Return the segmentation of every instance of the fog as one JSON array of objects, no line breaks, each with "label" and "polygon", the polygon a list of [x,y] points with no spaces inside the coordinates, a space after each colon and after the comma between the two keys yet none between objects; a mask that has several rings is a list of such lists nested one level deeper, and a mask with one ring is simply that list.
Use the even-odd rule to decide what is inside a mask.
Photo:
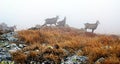
[{"label": "fog", "polygon": [[0,0],[0,23],[3,22],[4,22],[10,26],[15,25],[17,25],[17,30],[25,29],[37,25],[35,24],[39,24],[41,25],[46,21],[43,21],[47,18],[51,18],[56,16],[57,14],[60,18],[58,19],[61,20],[66,16],[66,20],[67,24],[68,24],[73,27],[80,28],[84,28],[84,23],[95,23],[97,19],[98,21],[99,19],[100,23],[95,31],[96,33],[111,34],[120,34],[120,0]]}]

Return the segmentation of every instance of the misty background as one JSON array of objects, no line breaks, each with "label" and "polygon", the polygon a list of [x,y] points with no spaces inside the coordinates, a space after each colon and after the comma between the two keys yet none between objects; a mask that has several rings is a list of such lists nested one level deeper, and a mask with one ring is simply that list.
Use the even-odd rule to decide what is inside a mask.
[{"label": "misty background", "polygon": [[67,24],[73,27],[80,28],[84,28],[84,23],[95,23],[97,19],[98,21],[99,19],[100,23],[95,31],[96,33],[111,34],[120,34],[120,0],[0,0],[0,23],[4,22],[9,25],[7,26],[17,25],[17,30],[19,30],[29,28],[36,25],[36,24],[40,24],[40,25],[44,24],[46,18],[51,18],[56,16],[57,14],[60,18],[58,19],[61,20],[66,16],[67,20],[66,19]]}]

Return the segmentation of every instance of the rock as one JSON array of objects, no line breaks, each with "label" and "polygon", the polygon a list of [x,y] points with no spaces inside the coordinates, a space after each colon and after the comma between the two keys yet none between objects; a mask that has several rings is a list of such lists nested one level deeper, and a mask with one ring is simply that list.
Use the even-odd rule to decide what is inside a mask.
[{"label": "rock", "polygon": [[1,41],[0,43],[0,47],[5,47],[10,43],[7,41]]},{"label": "rock", "polygon": [[13,49],[9,50],[10,53],[15,52],[18,50],[16,49]]},{"label": "rock", "polygon": [[88,57],[84,56],[79,56],[75,55],[71,57],[67,57],[67,60],[63,63],[66,64],[88,64]]},{"label": "rock", "polygon": [[66,62],[62,64],[74,64],[74,62],[70,60],[69,60]]},{"label": "rock", "polygon": [[29,51],[23,52],[26,54],[27,56],[30,52],[31,51]]},{"label": "rock", "polygon": [[4,52],[0,52],[0,60],[6,59],[6,54],[5,56]]},{"label": "rock", "polygon": [[65,49],[62,50],[67,54],[65,55],[69,55],[70,54],[69,51],[68,51]]},{"label": "rock", "polygon": [[21,48],[20,48],[15,44],[14,43],[7,46],[9,48],[9,52],[16,52],[17,50],[21,50]]},{"label": "rock", "polygon": [[12,32],[8,33],[1,35],[1,37],[9,37],[16,36],[18,34],[15,32]]},{"label": "rock", "polygon": [[0,48],[0,52],[5,52],[7,51],[3,48]]},{"label": "rock", "polygon": [[17,45],[21,48],[23,48],[27,46],[28,45],[22,44]]},{"label": "rock", "polygon": [[7,45],[6,48],[10,48],[10,45]]},{"label": "rock", "polygon": [[9,44],[9,42],[4,42],[4,46],[10,45]]},{"label": "rock", "polygon": [[42,64],[39,62],[37,62],[37,64]]},{"label": "rock", "polygon": [[47,60],[43,62],[41,63],[43,64],[55,64],[53,61]]},{"label": "rock", "polygon": [[24,47],[23,44],[19,44],[19,47],[22,48]]},{"label": "rock", "polygon": [[48,48],[53,49],[53,46],[47,46]]},{"label": "rock", "polygon": [[4,60],[0,62],[0,64],[15,64],[15,62],[13,61],[6,61]]},{"label": "rock", "polygon": [[79,50],[75,52],[77,53],[82,52],[80,53],[84,52],[82,50]]},{"label": "rock", "polygon": [[10,44],[6,47],[14,48],[12,47],[17,47],[17,45],[13,43],[11,44]]},{"label": "rock", "polygon": [[9,40],[7,41],[14,42],[18,41],[18,38],[12,37],[5,37]]},{"label": "rock", "polygon": [[0,48],[0,53],[3,49],[4,48]]},{"label": "rock", "polygon": [[28,45],[24,44],[22,45],[25,47]]},{"label": "rock", "polygon": [[38,62],[34,61],[30,61],[30,64],[36,64]]},{"label": "rock", "polygon": [[1,35],[2,38],[6,39],[11,42],[19,41],[18,40],[18,38],[13,37],[17,35],[17,33],[15,32],[11,32],[6,34]]},{"label": "rock", "polygon": [[81,62],[82,63],[86,63],[84,64],[88,63],[88,57],[83,56],[79,56],[78,58],[77,56],[77,61]]},{"label": "rock", "polygon": [[6,53],[6,59],[8,60],[12,60],[12,58],[10,54],[11,53]]},{"label": "rock", "polygon": [[75,55],[76,54],[79,56],[81,56],[83,52],[82,50],[77,50],[79,51],[75,51]]},{"label": "rock", "polygon": [[14,47],[9,50],[9,51],[12,50],[10,51],[14,50],[12,51],[22,50],[18,47]]},{"label": "rock", "polygon": [[10,54],[10,53],[7,52],[7,50],[0,48],[0,61],[5,60],[11,60],[12,58]]},{"label": "rock", "polygon": [[102,57],[98,59],[95,63],[96,64],[102,64],[102,62],[106,59]]},{"label": "rock", "polygon": [[9,40],[7,41],[14,42],[18,41],[18,38],[12,37],[5,37]]},{"label": "rock", "polygon": [[40,50],[35,49],[37,50],[34,51],[39,52]]}]

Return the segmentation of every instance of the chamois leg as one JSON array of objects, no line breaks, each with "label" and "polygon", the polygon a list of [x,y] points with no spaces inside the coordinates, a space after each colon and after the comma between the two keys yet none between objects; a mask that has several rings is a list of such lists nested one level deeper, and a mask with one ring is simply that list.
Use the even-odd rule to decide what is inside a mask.
[{"label": "chamois leg", "polygon": [[92,34],[94,31],[94,29],[92,29]]},{"label": "chamois leg", "polygon": [[54,25],[56,26],[56,22]]},{"label": "chamois leg", "polygon": [[86,33],[87,32],[87,28],[85,28]]},{"label": "chamois leg", "polygon": [[42,25],[42,27],[48,25],[46,23]]},{"label": "chamois leg", "polygon": [[52,26],[52,24],[49,25]]}]

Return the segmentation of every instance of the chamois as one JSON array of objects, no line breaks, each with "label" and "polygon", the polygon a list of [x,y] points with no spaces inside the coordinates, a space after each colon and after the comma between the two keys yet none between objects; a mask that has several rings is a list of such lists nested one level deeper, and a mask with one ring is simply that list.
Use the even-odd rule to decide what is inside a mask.
[{"label": "chamois", "polygon": [[60,16],[57,16],[53,18],[49,18],[45,19],[45,22],[43,26],[49,24],[51,25],[54,24],[56,25],[57,21],[59,17]]},{"label": "chamois", "polygon": [[99,23],[98,19],[96,22],[97,23],[92,24],[88,23],[83,24],[85,25],[85,30],[90,29],[91,29],[93,34],[94,31],[97,27]]}]

